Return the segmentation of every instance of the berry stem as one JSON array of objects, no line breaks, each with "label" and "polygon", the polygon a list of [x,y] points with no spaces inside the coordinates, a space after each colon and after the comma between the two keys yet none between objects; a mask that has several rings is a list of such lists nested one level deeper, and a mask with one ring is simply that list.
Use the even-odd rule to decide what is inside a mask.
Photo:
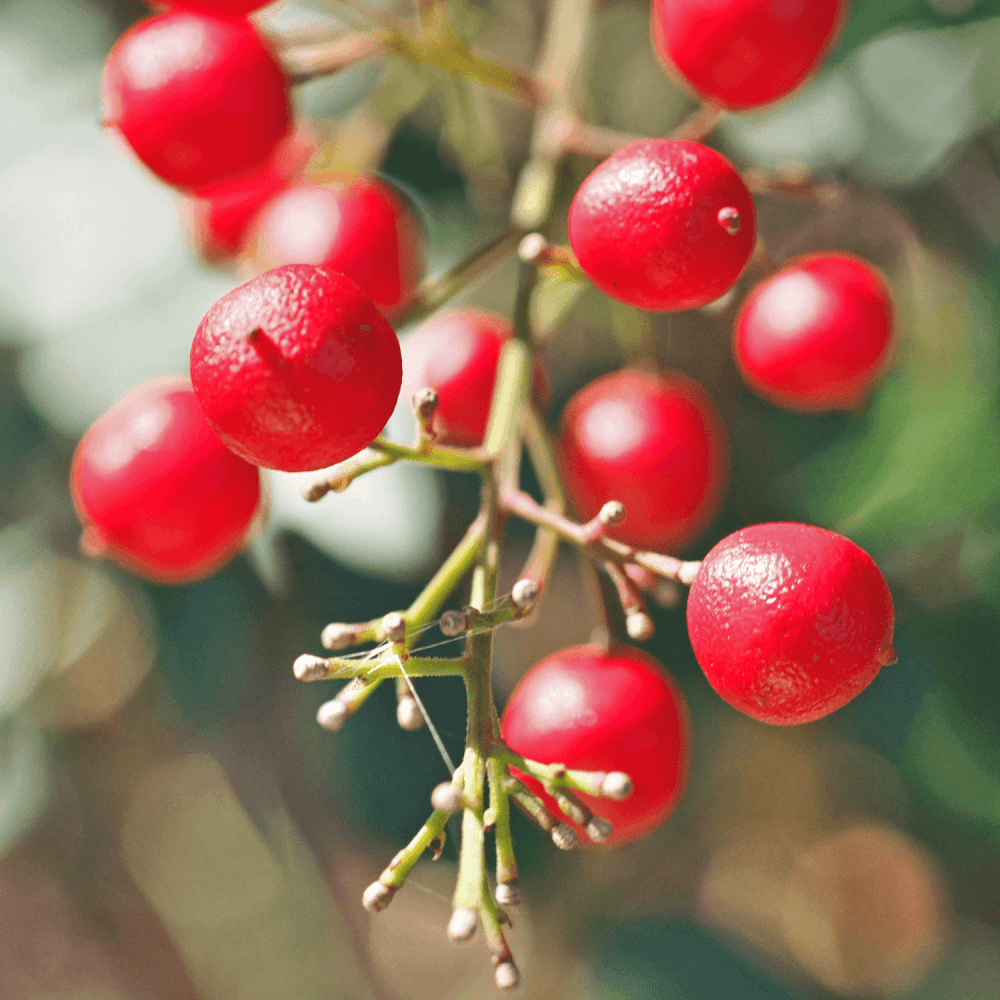
[{"label": "berry stem", "polygon": [[726,110],[709,102],[705,102],[676,128],[672,132],[670,138],[695,142],[703,142],[721,121],[726,114]]},{"label": "berry stem", "polygon": [[[501,742],[493,746],[492,757],[507,767],[513,767],[539,780],[548,788],[574,790],[588,795],[599,796],[606,794],[605,787],[608,777],[608,772],[596,771],[570,770],[560,763],[542,764],[526,758],[516,753]],[[627,782],[627,776],[621,775],[621,779]]]},{"label": "berry stem", "polygon": [[294,84],[307,82],[322,76],[330,75],[356,63],[375,56],[384,55],[392,51],[382,32],[375,30],[366,32],[343,34],[324,40],[313,39],[308,42],[284,45],[281,50],[280,59],[286,73]]}]

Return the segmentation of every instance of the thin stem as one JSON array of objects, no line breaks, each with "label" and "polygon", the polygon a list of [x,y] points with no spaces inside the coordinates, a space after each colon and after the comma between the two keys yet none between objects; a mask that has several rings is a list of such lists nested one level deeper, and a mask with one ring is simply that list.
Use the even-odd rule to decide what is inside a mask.
[{"label": "thin stem", "polygon": [[474,280],[513,254],[524,233],[521,229],[512,228],[475,250],[459,263],[439,276],[427,280],[418,287],[414,298],[403,315],[396,322],[397,328],[420,320],[435,311]]},{"label": "thin stem", "polygon": [[384,55],[392,51],[386,40],[378,30],[343,35],[325,40],[312,40],[306,43],[295,44],[284,47],[280,54],[282,66],[293,83],[298,84],[323,76],[330,75],[353,64],[375,56]]},{"label": "thin stem", "polygon": [[696,110],[671,133],[671,138],[696,142],[703,142],[720,122],[726,113],[725,109],[705,101],[700,107]]},{"label": "thin stem", "polygon": [[395,460],[404,460],[450,471],[483,472],[487,469],[487,461],[475,450],[436,445],[426,451],[379,437],[370,443],[369,448]]},{"label": "thin stem", "polygon": [[379,877],[379,881],[390,887],[399,888],[423,853],[435,840],[441,837],[450,814],[442,810],[435,810],[408,845],[397,854]]},{"label": "thin stem", "polygon": [[507,775],[506,765],[496,756],[496,745],[494,745],[487,767],[490,792],[490,803],[495,831],[496,857],[496,877],[498,883],[508,883],[517,880],[519,873],[514,853],[510,824],[510,810],[509,793],[504,786],[503,780]]},{"label": "thin stem", "polygon": [[[403,676],[403,671],[396,659],[396,654],[392,653],[390,658],[381,657],[370,660],[362,658],[330,658],[310,657],[310,666],[314,669],[299,671],[298,678],[305,682],[362,677],[372,682]],[[467,676],[470,663],[466,657],[454,658],[422,658],[408,657],[405,662],[405,673],[411,676]]]},{"label": "thin stem", "polygon": [[560,788],[571,789],[588,795],[599,796],[604,794],[602,789],[608,773],[601,771],[588,771],[568,769],[562,764],[542,764],[524,757],[511,750],[505,744],[494,745],[492,752],[493,758],[508,767],[514,767],[540,781],[547,790]]}]

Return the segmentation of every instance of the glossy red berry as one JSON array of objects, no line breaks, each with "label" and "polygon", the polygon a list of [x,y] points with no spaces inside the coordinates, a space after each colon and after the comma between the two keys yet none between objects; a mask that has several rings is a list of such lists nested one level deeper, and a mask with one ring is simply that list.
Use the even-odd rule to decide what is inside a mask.
[{"label": "glossy red berry", "polygon": [[678,373],[660,376],[626,369],[603,376],[580,390],[569,402],[563,416],[558,451],[569,495],[581,519],[592,518],[608,500],[620,500],[626,509],[626,522],[610,531],[612,536],[636,547],[660,551],[678,550],[692,541],[711,523],[724,493],[728,474],[729,452],[726,432],[711,397],[694,381]]},{"label": "glossy red berry", "polygon": [[217,17],[186,10],[171,10],[135,24],[112,48],[104,68],[102,87],[106,123],[116,128],[148,168],[165,182],[185,189],[206,186],[261,168],[288,130],[290,121],[288,81],[270,48],[247,19]]},{"label": "glossy red berry", "polygon": [[253,269],[261,271],[286,264],[307,263],[338,271],[355,281],[387,316],[397,315],[411,300],[422,271],[419,228],[405,202],[390,185],[372,176],[314,179],[295,184],[274,198],[256,219],[250,250]]},{"label": "glossy red berry", "polygon": [[197,398],[214,430],[234,452],[256,465],[287,471],[308,471],[330,466],[362,450],[381,432],[397,401],[401,380],[401,349],[391,326],[359,287],[343,275],[309,265],[291,265],[271,270],[226,294],[208,310],[197,330],[190,354],[191,378]]},{"label": "glossy red berry", "polygon": [[189,238],[197,251],[211,261],[224,262],[234,258],[244,249],[248,234],[256,216],[269,201],[300,176],[318,147],[318,137],[308,125],[299,125],[280,145],[260,171],[228,182],[201,189],[182,200],[181,210],[186,222]]},{"label": "glossy red berry", "polygon": [[[504,344],[513,334],[512,326],[505,317],[488,311],[471,309],[458,309],[435,313],[415,330],[402,344],[403,380],[401,398],[408,401],[419,388],[430,387],[438,391],[439,403],[433,424],[440,443],[473,448],[482,443],[486,428],[499,359]],[[535,371],[534,392],[536,399],[544,399],[549,391],[544,373],[539,366]]]},{"label": "glossy red berry", "polygon": [[107,556],[142,575],[160,582],[186,582],[212,573],[241,549],[260,502],[260,471],[226,449],[208,424],[186,378],[170,377],[144,383],[117,403],[88,430],[76,448],[70,476],[71,494],[84,528],[83,545],[89,552]]},{"label": "glossy red berry", "polygon": [[696,657],[711,685],[725,701],[758,720],[779,725],[799,724],[822,718],[850,701],[872,682],[882,667],[896,660],[891,644],[894,621],[893,601],[885,580],[870,556],[848,539],[818,527],[789,523],[768,523],[745,528],[723,539],[705,558],[691,588],[687,608],[688,629]]},{"label": "glossy red berry", "polygon": [[[517,685],[503,713],[501,728],[503,739],[516,753],[541,763],[561,763],[572,769],[625,772],[632,780],[633,792],[622,801],[576,793],[594,814],[611,821],[613,829],[607,845],[622,845],[654,831],[671,815],[680,800],[686,780],[690,750],[686,708],[682,694],[664,668],[645,652],[626,647],[606,652],[597,646],[580,646],[559,651],[536,664]],[[564,818],[553,798],[534,780],[519,774],[555,815]],[[575,826],[582,842],[590,842],[584,830]]]},{"label": "glossy red berry", "polygon": [[628,144],[598,166],[582,183],[570,206],[568,226],[569,241],[581,267],[596,286],[610,296],[637,307],[650,310],[680,310],[699,307],[721,296],[737,281],[755,244],[755,209],[749,190],[731,164],[720,153],[697,143],[675,140],[648,140]]},{"label": "glossy red berry", "polygon": [[789,94],[816,68],[832,44],[847,11],[847,0],[653,0],[651,22],[654,47],[663,62],[705,99],[727,108],[744,109],[767,104]]},{"label": "glossy red berry", "polygon": [[734,332],[734,353],[743,377],[752,388],[776,404],[800,411],[854,410],[864,402],[885,367],[893,348],[893,312],[890,292],[877,270],[860,258],[844,253],[820,253],[797,259],[754,288],[746,300],[737,319]]}]

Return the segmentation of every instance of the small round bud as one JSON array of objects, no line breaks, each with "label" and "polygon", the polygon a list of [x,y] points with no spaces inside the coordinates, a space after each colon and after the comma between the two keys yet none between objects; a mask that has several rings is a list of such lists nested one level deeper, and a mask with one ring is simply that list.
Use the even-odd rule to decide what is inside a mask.
[{"label": "small round bud", "polygon": [[301,681],[310,681],[322,679],[328,676],[328,661],[321,657],[310,654],[303,654],[295,660],[293,667],[294,676]]},{"label": "small round bud", "polygon": [[608,820],[593,815],[586,825],[586,831],[590,839],[596,843],[602,843],[606,841],[611,834],[613,829],[612,825]]},{"label": "small round bud", "polygon": [[348,648],[357,641],[357,630],[355,626],[341,623],[331,623],[324,628],[321,634],[321,644],[327,649],[333,651]]},{"label": "small round bud", "polygon": [[400,643],[404,641],[406,636],[406,621],[402,614],[398,612],[390,612],[383,617],[382,622],[382,630],[384,635],[387,640],[393,643]]},{"label": "small round bud", "polygon": [[449,782],[443,782],[434,788],[431,795],[431,804],[434,809],[453,814],[462,808],[462,796],[459,790]]},{"label": "small round bud", "polygon": [[399,700],[397,707],[397,722],[402,729],[409,732],[413,732],[422,728],[424,724],[423,716],[416,701],[411,696],[407,695]]},{"label": "small round bud", "polygon": [[655,585],[651,592],[653,599],[657,605],[663,608],[670,609],[677,607],[680,603],[682,598],[682,592],[679,584],[671,580],[661,579]]},{"label": "small round bud", "polygon": [[610,772],[604,778],[601,785],[600,794],[608,798],[616,800],[623,800],[632,794],[633,786],[631,778],[623,772]]},{"label": "small round bud", "polygon": [[415,414],[422,420],[426,421],[431,419],[439,406],[439,397],[437,391],[430,387],[424,387],[415,392],[412,398],[411,403]]},{"label": "small round bud", "polygon": [[497,965],[494,972],[496,985],[500,989],[512,989],[518,986],[520,981],[519,971],[513,961],[508,960]]},{"label": "small round bud", "polygon": [[335,698],[321,705],[317,713],[317,721],[321,727],[329,731],[337,732],[342,729],[349,715],[348,706],[339,698]]},{"label": "small round bud", "polygon": [[548,242],[545,237],[538,233],[530,233],[523,238],[519,244],[518,249],[518,256],[524,263],[529,264],[536,263],[544,253],[548,247]]},{"label": "small round bud", "polygon": [[453,610],[448,610],[443,613],[439,620],[439,628],[444,635],[450,637],[454,637],[464,634],[468,629],[468,617],[464,612]]},{"label": "small round bud", "polygon": [[553,827],[551,831],[551,836],[553,841],[558,848],[566,851],[571,850],[577,846],[577,833],[567,824],[558,821]]},{"label": "small round bud", "polygon": [[611,527],[622,524],[625,521],[626,513],[624,506],[620,501],[612,500],[605,503],[599,511],[598,518],[601,524],[606,527]]},{"label": "small round bud", "polygon": [[468,941],[474,936],[478,922],[478,914],[476,910],[468,907],[457,907],[453,911],[447,927],[447,935],[453,942],[458,943]]},{"label": "small round bud", "polygon": [[633,641],[641,642],[647,641],[652,638],[655,632],[655,626],[651,617],[645,611],[636,611],[626,615],[626,629],[629,636]]},{"label": "small round bud", "polygon": [[741,228],[741,214],[735,207],[724,207],[719,210],[717,217],[719,224],[731,235],[735,235],[739,233]]},{"label": "small round bud", "polygon": [[367,887],[363,894],[362,903],[365,909],[371,913],[376,913],[385,909],[391,901],[397,890],[397,887],[387,885],[379,879]]},{"label": "small round bud", "polygon": [[502,906],[517,906],[522,900],[522,895],[519,879],[514,878],[507,881],[498,883],[496,890],[495,897],[498,904]]},{"label": "small round bud", "polygon": [[538,582],[530,578],[524,578],[517,581],[514,585],[511,592],[511,601],[520,612],[529,612],[537,601],[539,594]]}]

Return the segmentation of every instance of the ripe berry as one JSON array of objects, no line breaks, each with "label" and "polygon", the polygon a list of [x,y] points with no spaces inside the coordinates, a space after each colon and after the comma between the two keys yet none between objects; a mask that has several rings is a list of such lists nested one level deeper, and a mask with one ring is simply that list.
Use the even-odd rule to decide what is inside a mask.
[{"label": "ripe berry", "polygon": [[70,478],[72,498],[84,527],[83,546],[94,554],[106,555],[147,578],[163,582],[186,582],[210,574],[240,550],[260,501],[260,472],[226,448],[208,425],[187,379],[169,376],[144,383],[117,403],[88,430],[75,451]]},{"label": "ripe berry", "polygon": [[301,124],[279,146],[260,171],[225,183],[198,190],[182,201],[182,210],[190,238],[196,250],[210,260],[220,262],[235,258],[245,246],[248,231],[260,210],[274,197],[300,175],[317,149],[318,139],[312,129]]},{"label": "ripe berry", "polygon": [[234,452],[257,465],[289,472],[322,469],[357,453],[375,438],[387,422],[398,397],[401,378],[401,354],[394,331],[368,297],[348,277],[309,265],[291,265],[271,270],[226,294],[209,309],[197,330],[190,353],[191,379],[200,405],[219,436]]},{"label": "ripe berry", "polygon": [[267,44],[246,19],[217,17],[184,10],[171,10],[135,24],[113,47],[105,64],[102,86],[106,122],[117,129],[139,157],[161,180],[179,187],[192,188],[214,184],[261,167],[288,130],[290,118],[288,80]]},{"label": "ripe berry", "polygon": [[705,558],[691,588],[687,609],[688,629],[696,656],[711,685],[727,703],[759,720],[778,725],[798,724],[817,720],[843,706],[868,686],[882,667],[896,660],[891,644],[894,620],[893,601],[885,580],[870,556],[848,539],[818,527],[788,523],[768,523],[745,528],[723,539]]},{"label": "ripe berry", "polygon": [[[439,400],[433,423],[439,442],[464,447],[475,447],[482,443],[486,428],[499,359],[504,342],[514,334],[511,324],[504,316],[483,310],[459,309],[434,314],[417,328],[405,341],[402,348],[403,366],[403,385],[400,396],[407,401],[419,388],[430,387],[437,391]],[[539,367],[535,370],[534,391],[536,398],[545,399],[548,389],[543,370]]]},{"label": "ripe berry", "polygon": [[863,403],[892,353],[893,315],[890,293],[878,272],[864,260],[848,254],[824,253],[799,258],[753,289],[744,304],[735,324],[734,353],[743,377],[752,388],[776,404],[800,411],[853,410]]},{"label": "ripe berry", "polygon": [[[663,667],[644,652],[625,647],[606,652],[595,646],[580,646],[559,651],[536,664],[519,683],[505,708],[501,724],[502,738],[515,752],[541,763],[561,763],[572,769],[625,772],[633,782],[633,792],[621,801],[575,793],[594,814],[612,822],[612,833],[605,843],[616,846],[638,839],[659,827],[677,807],[686,780],[689,755],[689,739],[686,708],[682,694]],[[519,774],[555,815],[563,818],[556,803],[535,780]],[[584,830],[575,826],[582,842],[589,842]]]},{"label": "ripe berry", "polygon": [[585,386],[570,401],[564,413],[559,443],[559,455],[569,494],[581,518],[593,518],[608,500],[622,501],[627,515],[623,524],[609,531],[613,537],[637,547],[662,551],[681,548],[696,538],[714,517],[724,492],[728,473],[728,438],[713,401],[697,383],[678,373],[662,376],[631,370],[610,373]]},{"label": "ripe berry", "polygon": [[664,0],[653,0],[651,25],[654,48],[663,62],[703,97],[726,108],[745,109],[767,104],[789,94],[815,69],[832,43],[847,11],[847,0]]},{"label": "ripe berry", "polygon": [[755,244],[755,209],[749,190],[731,164],[716,151],[696,143],[676,140],[650,140],[631,143],[600,164],[583,182],[571,203],[568,225],[569,241],[581,267],[596,286],[610,296],[647,310],[679,310],[700,307],[724,294],[737,280]]},{"label": "ripe berry", "polygon": [[286,264],[309,263],[345,274],[365,291],[385,315],[394,316],[410,302],[422,271],[418,226],[405,203],[390,185],[374,177],[361,175],[353,178],[333,177],[296,183],[273,199],[257,218],[249,246],[254,270],[261,271]]}]

